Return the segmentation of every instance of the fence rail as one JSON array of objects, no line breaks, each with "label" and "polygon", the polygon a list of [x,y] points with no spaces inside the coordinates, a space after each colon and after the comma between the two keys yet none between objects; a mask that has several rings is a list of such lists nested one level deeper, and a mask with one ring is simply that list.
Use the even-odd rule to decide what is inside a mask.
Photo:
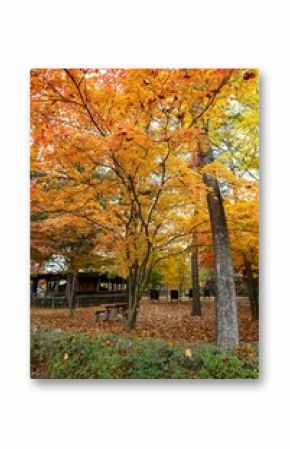
[{"label": "fence rail", "polygon": [[[90,294],[77,294],[75,300],[75,307],[86,307],[108,303],[112,302],[113,303],[123,302],[127,299],[126,292],[109,291],[111,292],[102,292]],[[56,308],[63,308],[67,307],[67,300],[65,296],[58,296],[34,297],[31,300],[31,307]]]}]

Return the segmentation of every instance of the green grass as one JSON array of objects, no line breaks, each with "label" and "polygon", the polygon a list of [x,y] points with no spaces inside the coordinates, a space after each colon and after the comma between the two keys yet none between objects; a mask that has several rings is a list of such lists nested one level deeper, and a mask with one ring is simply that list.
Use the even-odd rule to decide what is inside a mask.
[{"label": "green grass", "polygon": [[255,379],[259,377],[258,371],[257,350],[253,349],[249,355],[222,350],[214,345],[172,344],[158,338],[138,338],[125,334],[120,335],[62,332],[45,328],[32,331],[31,337],[31,378],[68,379],[165,379]]}]

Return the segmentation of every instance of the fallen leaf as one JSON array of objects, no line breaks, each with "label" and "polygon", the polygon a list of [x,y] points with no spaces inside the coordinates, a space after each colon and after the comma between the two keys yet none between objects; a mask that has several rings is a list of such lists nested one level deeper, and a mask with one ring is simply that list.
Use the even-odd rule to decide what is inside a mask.
[{"label": "fallen leaf", "polygon": [[191,358],[192,358],[192,353],[191,349],[186,349],[185,352],[186,357]]}]

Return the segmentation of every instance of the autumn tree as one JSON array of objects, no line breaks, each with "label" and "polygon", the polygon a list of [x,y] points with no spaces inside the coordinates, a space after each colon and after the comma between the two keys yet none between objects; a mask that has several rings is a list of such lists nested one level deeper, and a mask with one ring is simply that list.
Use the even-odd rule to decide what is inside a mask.
[{"label": "autumn tree", "polygon": [[244,267],[245,277],[247,283],[253,318],[258,319],[258,291],[252,267],[256,270],[258,265],[258,218],[259,210],[258,197],[259,167],[258,116],[258,92],[257,75],[255,71],[245,71],[242,78],[247,88],[241,89],[238,96],[232,98],[228,106],[226,119],[217,126],[213,127],[210,138],[216,160],[231,171],[235,178],[227,177],[222,181],[223,193],[226,199],[226,209],[235,264],[237,268]]},{"label": "autumn tree", "polygon": [[89,225],[95,245],[94,253],[113,255],[118,259],[120,269],[128,278],[129,313],[127,323],[128,329],[134,326],[139,302],[152,270],[157,263],[190,244],[193,232],[205,224],[202,215],[196,214],[195,191],[203,200],[207,197],[214,244],[216,265],[218,342],[221,346],[232,347],[238,343],[237,317],[232,264],[228,232],[220,186],[216,173],[217,168],[226,176],[229,171],[223,162],[215,160],[215,153],[210,140],[212,135],[219,136],[233,101],[252,84],[256,74],[243,70],[214,69],[194,70],[149,69],[141,70],[95,70],[73,69],[59,70],[46,69],[31,71],[31,123],[33,155],[43,176],[38,179],[39,188],[48,201],[49,195],[54,196],[54,209],[49,211],[62,223],[76,216]]},{"label": "autumn tree", "polygon": [[[66,220],[73,221],[75,216],[92,225],[97,251],[115,255],[119,260],[120,269],[128,278],[129,312],[127,326],[131,329],[135,323],[138,306],[154,265],[161,259],[168,256],[174,248],[193,228],[189,218],[192,212],[192,200],[184,186],[196,182],[185,160],[177,155],[184,136],[175,132],[172,136],[167,124],[159,122],[145,110],[144,105],[148,98],[145,91],[143,101],[137,101],[135,95],[143,97],[140,89],[132,92],[133,80],[123,72],[102,76],[101,71],[45,70],[32,73],[32,125],[33,145],[37,148],[35,156],[44,173],[41,183],[41,189],[49,205],[49,196],[54,198],[54,203],[48,214],[56,216],[62,225]],[[48,178],[50,188],[45,187]],[[137,76],[133,70],[132,77]]]},{"label": "autumn tree", "polygon": [[217,343],[224,347],[233,347],[238,344],[239,338],[233,267],[229,236],[222,190],[216,172],[220,171],[225,180],[235,181],[234,177],[227,173],[226,166],[220,164],[210,140],[211,136],[211,126],[213,121],[216,135],[219,136],[223,128],[223,124],[232,112],[235,102],[240,103],[250,91],[257,95],[256,73],[252,71],[225,70],[216,77],[218,85],[208,93],[208,100],[200,112],[194,112],[189,126],[196,122],[200,122],[201,135],[197,145],[197,157],[195,163],[201,170],[205,184],[209,189],[207,196],[212,231],[215,259],[216,287],[217,315]]},{"label": "autumn tree", "polygon": [[170,256],[162,261],[158,266],[164,282],[172,288],[174,289],[178,289],[180,292],[191,287],[190,257],[188,251],[179,251],[181,252]]}]

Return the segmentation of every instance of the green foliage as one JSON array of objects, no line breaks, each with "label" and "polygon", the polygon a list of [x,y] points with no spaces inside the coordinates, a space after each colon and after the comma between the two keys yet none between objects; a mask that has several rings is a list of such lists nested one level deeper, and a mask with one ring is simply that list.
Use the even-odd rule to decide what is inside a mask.
[{"label": "green foliage", "polygon": [[198,378],[203,379],[213,378],[214,379],[227,379],[225,378],[234,379],[236,378],[241,379],[248,379],[252,378],[257,379],[259,376],[256,361],[249,358],[240,357],[230,352],[226,352],[215,346],[204,345],[204,346],[197,348],[194,355],[193,368],[198,372]]},{"label": "green foliage", "polygon": [[199,276],[200,274],[200,283],[201,287],[203,287],[210,282],[214,282],[214,274],[213,270],[205,267],[200,267]]},{"label": "green foliage", "polygon": [[258,379],[258,363],[256,357],[226,352],[214,346],[202,345],[198,346],[177,344],[173,345],[163,340],[152,338],[141,339],[124,334],[120,335],[115,335],[80,333],[73,334],[68,332],[54,331],[47,329],[32,331],[31,342],[31,378],[67,379],[71,378],[82,379],[96,378],[107,379],[127,378],[134,379],[234,379]]},{"label": "green foliage", "polygon": [[148,285],[153,289],[155,289],[161,286],[162,284],[163,278],[162,273],[160,273],[156,267],[154,267],[150,275]]}]

